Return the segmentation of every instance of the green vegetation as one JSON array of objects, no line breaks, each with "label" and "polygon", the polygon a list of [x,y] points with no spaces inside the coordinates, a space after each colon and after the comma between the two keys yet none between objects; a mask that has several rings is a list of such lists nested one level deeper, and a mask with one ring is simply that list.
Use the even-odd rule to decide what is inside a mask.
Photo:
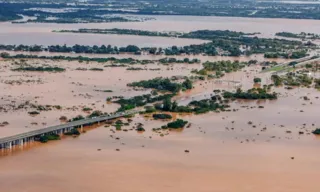
[{"label": "green vegetation", "polygon": [[102,92],[107,92],[105,93],[109,92],[107,93],[112,92],[114,91],[110,90],[95,90],[93,91]]},{"label": "green vegetation", "polygon": [[285,75],[281,76],[276,75],[272,75],[271,78],[275,85],[277,86],[284,85],[282,84],[289,86],[303,86],[307,87],[311,85],[314,79],[306,74],[298,71],[299,72],[290,72]]},{"label": "green vegetation", "polygon": [[82,111],[87,112],[92,110],[92,108],[86,107],[85,106],[82,110]]},{"label": "green vegetation", "polygon": [[137,82],[135,82],[128,84],[128,86],[135,87],[151,88],[156,89],[162,91],[169,91],[175,93],[179,92],[182,89],[192,89],[192,82],[188,79],[185,80],[182,84],[178,83],[171,82],[171,80],[167,78],[153,78],[155,79],[148,80],[144,80]]},{"label": "green vegetation", "polygon": [[315,84],[315,88],[319,90],[320,90],[320,79],[314,79]]},{"label": "green vegetation", "polygon": [[85,119],[86,118],[81,115],[79,115],[69,120],[69,122],[71,122]]},{"label": "green vegetation", "polygon": [[297,51],[281,52],[268,52],[264,54],[264,57],[267,58],[280,58],[293,59],[297,59],[302,58],[308,56],[307,51],[305,50],[299,50]]},{"label": "green vegetation", "polygon": [[143,106],[149,103],[153,103],[159,101],[161,101],[167,98],[170,98],[174,96],[174,94],[169,94],[157,96],[154,96],[154,97],[150,94],[144,94],[146,95],[137,96],[127,99],[122,98],[114,102],[119,104],[122,106],[117,110],[119,111],[123,111],[133,109],[133,108]]},{"label": "green vegetation", "polygon": [[[225,73],[229,73],[238,71],[247,66],[251,65],[252,62],[247,62],[231,61],[227,60],[229,61],[220,61],[212,62],[206,61],[208,62],[203,63],[203,69],[199,70],[193,70],[192,73],[195,73],[199,75],[203,75],[205,76],[207,75],[211,77],[212,78],[219,78],[223,77]],[[209,74],[213,72],[215,73],[213,74]]]},{"label": "green vegetation", "polygon": [[89,115],[88,114],[88,118],[98,117],[102,115],[104,115],[104,113],[102,111],[96,110],[94,111]]},{"label": "green vegetation", "polygon": [[257,78],[256,76],[253,80],[254,83],[261,83],[261,78]]},{"label": "green vegetation", "polygon": [[155,110],[154,106],[145,106],[144,109],[145,107],[145,112],[143,113],[151,113],[156,112],[156,108]]},{"label": "green vegetation", "polygon": [[180,36],[183,34],[181,33],[174,33],[164,32],[146,31],[142,30],[126,29],[120,29],[116,28],[110,29],[91,29],[81,28],[83,29],[73,30],[65,30],[55,31],[53,32],[70,33],[84,33],[103,34],[109,34],[128,35],[147,36],[154,36],[169,37]]},{"label": "green vegetation", "polygon": [[91,68],[88,70],[95,71],[103,71],[103,69],[101,68]]},{"label": "green vegetation", "polygon": [[306,39],[310,39],[314,40],[316,39],[320,39],[320,35],[312,33],[308,33],[302,32],[298,34],[289,32],[280,32],[276,33],[276,36],[286,37],[291,38]]},{"label": "green vegetation", "polygon": [[37,71],[38,72],[64,72],[65,70],[64,68],[56,67],[33,67],[29,66],[31,67],[21,67],[13,69],[11,70],[16,71],[29,71],[33,72]]},{"label": "green vegetation", "polygon": [[175,129],[184,128],[184,127],[188,122],[189,121],[185,121],[181,119],[176,119],[178,120],[168,123],[166,127],[171,129]]},{"label": "green vegetation", "polygon": [[246,91],[248,92],[243,92],[239,87],[235,93],[234,93],[226,91],[223,93],[223,97],[227,99],[248,99],[252,100],[259,99],[277,99],[277,93],[274,92],[269,94],[267,88],[263,87],[265,88],[253,88]]},{"label": "green vegetation", "polygon": [[318,129],[315,129],[312,133],[316,135],[320,135],[320,128],[316,128]]},{"label": "green vegetation", "polygon": [[190,102],[187,106],[179,106],[176,101],[172,102],[170,98],[168,98],[164,99],[162,104],[156,104],[155,107],[157,110],[164,111],[172,112],[185,113],[193,113],[197,114],[206,113],[210,111],[216,111],[214,112],[223,111],[230,106],[224,104],[220,95],[216,95],[218,96],[212,96],[211,99],[205,99],[198,101],[194,101]]},{"label": "green vegetation", "polygon": [[[109,65],[104,66],[107,67],[125,67],[127,66],[122,64],[144,64],[142,65],[149,64],[153,64],[157,62],[161,64],[185,63],[191,64],[198,63],[201,61],[198,59],[193,59],[191,60],[187,58],[181,60],[174,58],[165,58],[157,60],[141,60],[130,58],[126,58],[118,59],[114,57],[105,58],[101,58],[93,57],[94,58],[80,56],[76,57],[64,56],[48,56],[26,55],[22,54],[10,55],[9,53],[3,52],[4,53],[0,53],[0,57],[8,59],[41,59],[56,60],[77,61],[81,63],[84,62],[93,62],[104,63],[111,62],[115,64]],[[78,68],[75,70],[81,70],[85,71],[89,69],[85,68]]]},{"label": "green vegetation", "polygon": [[[316,45],[311,43],[303,43],[300,41],[296,41],[281,39],[270,39],[247,36],[240,32],[224,31],[220,31],[200,30],[185,34],[180,37],[193,38],[197,38],[210,41],[210,42],[197,45],[191,45],[182,47],[174,46],[168,47],[164,49],[163,48],[149,47],[140,48],[135,45],[129,45],[125,47],[116,47],[109,45],[94,46],[76,45],[72,46],[60,45],[52,45],[47,47],[36,45],[28,46],[30,45],[0,45],[0,50],[17,51],[28,51],[32,52],[47,51],[52,52],[73,53],[71,52],[80,53],[107,54],[130,53],[140,55],[142,52],[151,54],[160,55],[164,54],[167,55],[184,55],[182,54],[193,55],[203,54],[212,56],[219,55],[233,56],[248,55],[262,53],[294,52],[290,54],[290,58],[297,58],[306,53],[303,51],[292,51],[297,49],[302,50],[309,48],[315,48]],[[193,63],[198,62],[197,60],[191,60],[184,59],[183,62]],[[173,61],[169,60],[161,60],[165,62],[181,62],[183,61]]]},{"label": "green vegetation", "polygon": [[[76,2],[60,0],[57,1],[39,0],[33,1],[2,1],[0,4],[0,17],[1,21],[5,21],[21,19],[21,15],[32,17],[38,16],[34,22],[70,23],[109,22],[118,21],[116,22],[137,21],[142,21],[150,18],[140,19],[128,16],[133,14],[138,15],[185,15],[208,16],[234,17],[267,18],[280,18],[303,19],[320,19],[319,12],[320,5],[316,3],[310,3],[306,2],[294,3],[287,1],[280,2],[276,1],[247,1],[243,0],[228,2],[230,1],[194,1],[188,0],[184,1],[156,0],[147,0],[142,3],[139,1],[115,1],[110,2],[104,1]],[[55,9],[58,11],[47,11],[51,9]],[[108,2],[108,6],[104,5]],[[50,18],[55,18],[54,20]]]},{"label": "green vegetation", "polygon": [[41,143],[45,143],[51,140],[60,140],[60,136],[56,134],[52,134],[54,133],[50,134],[47,134],[39,137],[39,140]]},{"label": "green vegetation", "polygon": [[68,132],[64,133],[64,135],[72,136],[73,135],[80,135],[80,132],[75,128],[72,129]]},{"label": "green vegetation", "polygon": [[160,114],[153,114],[153,117],[155,120],[160,119],[172,119],[172,116],[170,114],[166,114],[162,113]]},{"label": "green vegetation", "polygon": [[202,30],[194,31],[189,33],[173,32],[167,32],[147,31],[143,30],[127,29],[120,29],[116,28],[110,29],[91,29],[81,28],[83,29],[73,30],[65,30],[55,31],[53,32],[70,33],[83,33],[104,34],[113,34],[128,35],[147,36],[151,36],[172,37],[184,38],[201,39],[210,39],[210,40],[216,37],[231,37],[238,38],[247,35],[254,35],[259,33],[246,33],[233,31],[225,30]]},{"label": "green vegetation", "polygon": [[41,113],[37,111],[30,111],[32,112],[28,112],[28,114],[33,115],[37,115]]}]

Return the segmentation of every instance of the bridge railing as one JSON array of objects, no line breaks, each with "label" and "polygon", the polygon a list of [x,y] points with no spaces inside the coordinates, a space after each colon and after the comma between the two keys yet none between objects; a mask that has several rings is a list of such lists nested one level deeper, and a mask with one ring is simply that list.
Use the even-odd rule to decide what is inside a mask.
[{"label": "bridge railing", "polygon": [[123,112],[112,115],[105,115],[99,116],[95,118],[88,118],[81,120],[71,122],[64,124],[53,126],[45,128],[22,133],[15,135],[2,138],[0,138],[0,144],[10,142],[17,140],[23,139],[29,137],[31,137],[47,133],[59,130],[66,128],[74,127],[83,125],[88,124],[95,123],[101,121],[105,121],[105,120],[117,118],[136,113],[139,111],[133,110],[131,111]]}]

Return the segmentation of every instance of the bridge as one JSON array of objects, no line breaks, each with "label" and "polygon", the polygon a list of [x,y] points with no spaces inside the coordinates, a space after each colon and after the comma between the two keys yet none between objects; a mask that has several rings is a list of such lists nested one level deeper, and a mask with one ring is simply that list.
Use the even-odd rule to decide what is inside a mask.
[{"label": "bridge", "polygon": [[35,140],[35,138],[42,136],[46,134],[62,134],[71,130],[76,127],[81,127],[79,128],[83,129],[83,126],[91,124],[98,123],[109,120],[114,119],[128,115],[134,114],[138,112],[138,111],[133,110],[131,111],[130,111],[118,113],[111,115],[104,115],[96,117],[91,118],[87,118],[82,120],[75,121],[64,124],[59,125],[31,131],[11,136],[2,138],[0,138],[0,148],[12,148],[13,145],[22,145],[26,142],[30,142]]}]

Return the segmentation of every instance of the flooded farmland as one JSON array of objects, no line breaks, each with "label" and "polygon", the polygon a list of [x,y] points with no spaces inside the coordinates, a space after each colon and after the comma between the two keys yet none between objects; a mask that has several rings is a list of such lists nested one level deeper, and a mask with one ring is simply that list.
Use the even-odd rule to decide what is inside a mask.
[{"label": "flooded farmland", "polygon": [[[180,118],[190,122],[190,126],[177,130],[163,130],[159,133],[153,130],[166,124],[168,120],[154,120],[151,114],[137,114],[131,118],[132,122],[119,130],[104,123],[87,126],[84,133],[76,137],[61,136],[61,140],[46,143],[34,142],[21,146],[0,150],[0,191],[12,192],[25,191],[45,191],[52,192],[61,191],[76,192],[99,191],[122,192],[142,191],[229,192],[299,192],[303,191],[318,192],[317,180],[320,175],[319,161],[320,156],[317,152],[320,146],[320,138],[311,132],[320,126],[319,112],[320,102],[320,92],[312,87],[296,87],[288,90],[283,86],[271,88],[280,95],[277,100],[234,100],[229,103],[231,110],[201,114],[168,113],[172,115],[174,120]],[[258,64],[245,67],[237,72],[228,73],[219,79],[196,80],[191,90],[179,92],[173,99],[180,105],[186,105],[192,101],[211,98],[216,89],[235,91],[238,85],[244,90],[257,86],[252,80],[257,77],[261,79],[261,84],[272,84],[271,73],[261,73],[261,62],[266,61],[275,61],[279,63],[290,61],[286,59],[266,59],[261,55],[234,57],[194,55],[190,56],[173,56],[178,59],[191,58],[199,58],[202,63],[188,64],[161,64],[157,62],[143,65],[139,64],[111,67],[112,63],[85,62],[42,59],[0,59],[0,122],[9,122],[0,129],[0,138],[63,123],[61,116],[71,118],[80,115],[89,115],[82,109],[89,108],[106,112],[115,112],[121,105],[105,101],[109,97],[118,96],[131,97],[151,93],[151,89],[136,89],[127,85],[135,81],[147,80],[159,77],[186,76],[197,76],[193,71],[202,69],[204,61],[236,60],[243,61],[257,60]],[[156,16],[157,20],[135,23],[79,24],[70,25],[28,24],[14,25],[0,22],[0,41],[4,44],[41,44],[45,45],[60,44],[109,44],[120,46],[131,44],[142,46],[162,46],[195,44],[203,42],[198,40],[149,37],[137,37],[117,35],[103,35],[61,34],[51,33],[51,30],[85,28],[124,28],[154,30],[188,31],[202,29],[224,29],[249,32],[262,32],[263,36],[272,37],[275,32],[284,31],[300,32],[296,26],[301,22],[308,32],[320,32],[319,21],[305,20],[199,17],[176,16],[173,21],[172,16]],[[160,55],[135,55],[123,54],[117,55],[69,54],[40,52],[23,54],[36,54],[40,56],[55,56],[53,55],[127,58],[157,60],[164,57]],[[24,66],[47,66],[65,68],[63,72],[16,71],[22,62]],[[36,115],[28,114],[34,110],[30,105],[55,106]],[[144,132],[135,131],[138,124],[143,124]],[[320,78],[319,72],[314,72],[313,77]],[[128,70],[129,67],[140,68],[139,70]],[[20,52],[9,52],[16,55]],[[128,118],[120,118],[126,122]]]},{"label": "flooded farmland", "polygon": [[183,16],[151,16],[157,19],[143,22],[110,23],[66,24],[22,24],[0,23],[0,41],[2,44],[51,45],[62,44],[73,45],[77,44],[86,45],[96,45],[109,44],[115,46],[126,46],[132,44],[142,47],[147,47],[151,46],[158,47],[166,47],[174,45],[183,46],[193,44],[201,44],[204,40],[168,38],[160,37],[145,37],[122,35],[81,34],[53,33],[52,30],[74,30],[82,28],[93,28],[104,29],[109,28],[132,29],[155,31],[170,31],[187,32],[204,29],[215,30],[225,30],[240,31],[250,33],[259,32],[261,37],[265,37],[272,38],[276,32],[287,31],[297,33],[303,32],[318,33],[320,30],[320,21],[316,20],[273,19],[245,18],[211,17]]}]

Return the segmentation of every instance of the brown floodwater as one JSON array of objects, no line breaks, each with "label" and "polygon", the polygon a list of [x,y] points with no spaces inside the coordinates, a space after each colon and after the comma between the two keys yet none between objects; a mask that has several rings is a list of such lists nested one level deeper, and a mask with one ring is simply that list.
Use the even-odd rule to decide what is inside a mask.
[{"label": "brown floodwater", "polygon": [[[302,92],[295,90],[290,91],[293,96],[281,98],[273,103],[266,102],[258,105],[264,105],[265,109],[241,109],[237,112],[216,113],[194,116],[182,116],[186,120],[192,122],[191,127],[179,132],[172,132],[162,137],[150,130],[165,123],[158,121],[151,121],[141,116],[136,116],[131,126],[136,122],[142,122],[146,130],[143,134],[133,131],[112,133],[109,128],[102,127],[89,130],[78,138],[67,138],[45,144],[27,147],[23,150],[18,149],[13,152],[7,152],[0,160],[0,177],[1,189],[5,191],[78,191],[175,191],[256,191],[269,192],[273,191],[294,192],[307,191],[314,192],[318,191],[317,180],[320,170],[318,166],[320,155],[316,152],[319,147],[320,139],[312,135],[308,134],[313,127],[311,123],[320,124],[317,115],[320,102],[313,97],[315,93],[309,89]],[[303,107],[304,101],[298,98],[308,92],[312,92],[309,96],[314,104]],[[293,110],[304,107],[305,113]],[[255,102],[240,105],[256,106]],[[256,127],[246,124],[250,119]],[[302,135],[297,134],[302,130],[306,133]],[[302,128],[302,123],[306,123],[306,128]],[[266,131],[261,131],[263,127],[267,127]],[[292,133],[285,133],[290,129]],[[190,150],[189,154],[183,151]]]},{"label": "brown floodwater", "polygon": [[140,22],[102,23],[76,24],[37,24],[33,23],[25,24],[13,24],[6,22],[0,24],[0,42],[3,44],[27,44],[31,45],[36,44],[46,45],[61,44],[75,45],[73,44],[93,45],[110,44],[116,46],[125,46],[130,44],[134,44],[140,46],[148,46],[165,47],[175,45],[182,46],[192,44],[198,44],[204,42],[200,40],[153,37],[145,37],[121,35],[78,34],[56,33],[52,33],[53,30],[88,28],[114,28],[135,29],[155,31],[176,31],[185,32],[204,29],[219,30],[230,30],[248,32],[260,32],[262,37],[274,37],[275,32],[287,31],[297,33],[303,32],[320,33],[320,20],[276,19],[254,18],[220,17],[177,16],[149,16],[157,19],[155,20]]},{"label": "brown floodwater", "polygon": [[[175,191],[227,192],[231,191],[244,192],[258,191],[265,192],[299,192],[303,191],[318,192],[317,180],[320,175],[319,161],[320,155],[318,151],[320,144],[320,138],[310,134],[320,123],[318,116],[320,104],[319,92],[312,88],[296,88],[290,91],[280,87],[274,90],[281,93],[277,101],[255,101],[251,102],[239,101],[231,103],[231,107],[239,110],[235,112],[208,113],[203,115],[179,115],[174,118],[183,118],[191,123],[191,127],[178,131],[164,131],[157,133],[151,130],[165,124],[165,121],[155,121],[137,114],[129,126],[124,126],[128,131],[110,131],[114,127],[94,126],[85,128],[87,132],[75,138],[65,137],[58,141],[53,141],[46,144],[34,143],[1,152],[0,163],[0,181],[1,191],[11,192],[26,191],[46,191],[50,192],[63,191],[73,192],[102,191],[118,192],[135,191]],[[0,112],[0,122],[8,121],[10,125],[0,128],[0,135],[5,136],[38,128],[59,123],[58,119],[62,114],[70,117],[85,113],[80,110],[85,106],[109,112],[117,109],[118,105],[105,103],[105,99],[110,96],[123,95],[127,97],[149,92],[150,90],[135,91],[125,85],[130,82],[158,77],[170,77],[174,75],[190,75],[191,70],[201,68],[201,64],[187,65],[157,65],[135,66],[149,69],[160,68],[160,71],[128,71],[124,68],[108,68],[95,62],[85,63],[43,60],[28,60],[27,64],[58,66],[66,68],[66,72],[58,73],[18,72],[9,70],[18,66],[13,61],[9,60],[0,62],[0,106],[11,104],[17,105],[26,101],[39,104],[61,105],[63,109],[41,112],[39,116],[30,117],[25,109]],[[178,95],[175,99],[182,104],[194,99],[209,98],[214,89],[234,90],[234,84],[225,82],[220,83],[213,80],[196,82],[195,89]],[[253,77],[261,77],[263,84],[270,83],[269,74],[259,74],[261,67],[252,66],[235,73],[224,75],[223,80],[240,81],[244,90],[253,87]],[[142,133],[131,130],[136,123],[143,123],[146,131]],[[100,67],[105,70],[101,72],[74,70],[79,67],[84,68]],[[110,93],[98,92],[93,90],[108,90],[114,90]],[[302,96],[307,96],[311,100],[305,101]],[[30,124],[37,121],[38,125]]]}]

